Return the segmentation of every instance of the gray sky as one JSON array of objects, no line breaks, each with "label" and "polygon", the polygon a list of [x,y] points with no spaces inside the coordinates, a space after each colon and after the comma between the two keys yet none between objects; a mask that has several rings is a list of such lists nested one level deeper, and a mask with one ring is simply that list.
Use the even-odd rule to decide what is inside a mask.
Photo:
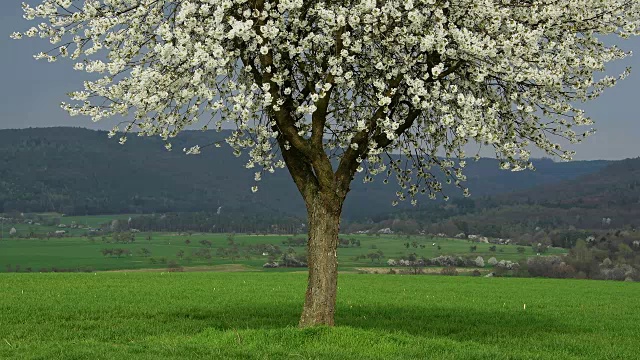
[{"label": "gray sky", "polygon": [[[96,124],[85,118],[68,116],[59,106],[60,102],[67,100],[66,94],[71,91],[81,89],[84,73],[71,70],[71,61],[65,60],[52,64],[42,61],[36,61],[32,57],[36,52],[49,50],[50,46],[48,42],[37,39],[12,40],[8,36],[14,31],[23,31],[33,25],[22,18],[21,0],[1,0],[0,5],[0,128],[17,128],[59,126],[85,127],[95,129],[110,129],[115,122],[106,120]],[[624,50],[632,50],[635,55],[622,62],[612,64],[610,74],[617,74],[628,65],[634,67],[631,76],[614,88],[609,90],[597,100],[585,106],[587,113],[595,119],[598,132],[583,143],[572,148],[577,151],[576,159],[604,159],[613,160],[640,156],[640,118],[638,112],[640,98],[640,38],[617,42]],[[35,4],[36,0],[26,0],[31,4]]]}]

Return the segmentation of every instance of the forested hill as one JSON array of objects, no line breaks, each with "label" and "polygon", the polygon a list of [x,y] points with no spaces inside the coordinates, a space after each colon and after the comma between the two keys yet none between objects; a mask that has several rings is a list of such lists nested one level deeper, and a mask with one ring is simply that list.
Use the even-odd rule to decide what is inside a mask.
[{"label": "forested hill", "polygon": [[629,159],[614,162],[597,172],[578,177],[578,178],[557,183],[552,183],[534,188],[505,195],[498,199],[503,203],[530,203],[548,206],[567,207],[593,207],[602,208],[631,206],[640,204],[640,156],[639,158]]},{"label": "forested hill", "polygon": [[[519,205],[520,208],[538,209],[537,213],[533,211],[525,212],[523,216],[542,219],[556,215],[554,220],[557,224],[579,228],[614,227],[638,227],[640,223],[640,157],[632,159],[627,159],[615,162],[595,173],[582,176],[572,180],[547,185],[501,197],[497,199],[505,210],[510,208],[509,204],[526,204],[530,206]],[[603,225],[603,219],[608,221]]]},{"label": "forested hill", "polygon": [[[210,146],[197,156],[185,156],[181,149],[186,146],[207,144],[224,139],[225,133],[186,131],[173,141],[175,151],[165,151],[162,139],[131,136],[125,145],[119,145],[116,139],[108,139],[106,132],[75,128],[59,128],[0,130],[0,211],[16,210],[26,212],[55,211],[70,214],[179,212],[186,211],[214,211],[221,206],[227,210],[256,214],[297,214],[304,217],[304,206],[286,170],[276,171],[274,175],[266,174],[259,184],[261,190],[254,194],[249,190],[253,183],[253,170],[245,169],[246,158],[234,156],[225,144],[221,150]],[[558,163],[548,160],[541,160],[536,163],[537,171],[512,173],[499,170],[495,160],[482,159],[477,162],[470,161],[466,173],[468,179],[467,184],[475,197],[524,190],[538,186],[552,184],[597,172],[610,163],[606,161],[593,161]],[[379,181],[365,185],[355,179],[343,213],[346,218],[361,218],[392,211],[391,203],[396,189],[393,185],[384,185]],[[451,188],[449,194],[455,197],[460,192]]]},{"label": "forested hill", "polygon": [[403,211],[376,217],[379,227],[391,226],[400,219],[413,221],[419,227],[432,232],[444,232],[450,234],[464,232],[504,238],[556,229],[586,229],[637,228],[640,224],[640,157],[612,162],[601,170],[572,179],[538,186],[525,190],[469,199],[455,199],[446,204],[432,204],[431,208]]}]

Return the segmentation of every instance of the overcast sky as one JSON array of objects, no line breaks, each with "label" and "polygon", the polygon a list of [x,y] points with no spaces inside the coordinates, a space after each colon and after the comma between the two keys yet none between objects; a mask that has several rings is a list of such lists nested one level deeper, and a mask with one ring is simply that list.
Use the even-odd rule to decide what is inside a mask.
[{"label": "overcast sky", "polygon": [[[22,0],[0,0],[0,128],[16,128],[62,126],[85,127],[95,129],[110,129],[114,122],[106,120],[96,124],[85,118],[76,117],[72,118],[59,108],[60,102],[67,100],[66,93],[82,88],[83,73],[71,70],[71,61],[65,60],[53,64],[32,59],[32,54],[50,49],[50,44],[46,41],[27,39],[18,41],[10,39],[9,35],[14,31],[26,30],[32,25],[22,18],[21,4]],[[640,156],[640,117],[637,112],[640,105],[640,38],[617,42],[624,50],[632,50],[635,55],[610,67],[609,74],[617,74],[628,65],[634,68],[630,77],[614,88],[609,90],[597,100],[585,106],[586,111],[596,120],[597,133],[582,144],[572,147],[578,152],[575,159],[604,159],[613,160]],[[25,0],[31,4],[35,4],[36,0]]]}]

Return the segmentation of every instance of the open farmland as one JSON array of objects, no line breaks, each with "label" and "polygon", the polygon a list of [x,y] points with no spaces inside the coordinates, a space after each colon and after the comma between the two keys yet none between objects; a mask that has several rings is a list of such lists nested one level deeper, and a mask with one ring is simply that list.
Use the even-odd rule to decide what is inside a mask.
[{"label": "open farmland", "polygon": [[[76,216],[65,216],[55,213],[43,213],[37,215],[41,220],[35,219],[29,223],[18,223],[4,222],[3,227],[3,234],[6,238],[11,227],[15,228],[19,234],[39,234],[54,233],[61,230],[65,231],[67,235],[76,236],[80,236],[89,233],[88,229],[93,228],[99,228],[110,223],[114,220],[125,221],[130,217],[135,215],[122,214],[114,215],[98,215]],[[70,224],[74,224],[78,227],[71,227]]]},{"label": "open farmland", "polygon": [[49,274],[0,274],[0,358],[7,359],[414,359],[637,359],[637,337],[640,320],[640,288],[638,284],[600,281],[426,276],[385,276],[346,274],[340,275],[336,327],[299,330],[296,326],[303,300],[307,275],[296,273],[145,273]]},{"label": "open farmland", "polygon": [[[135,241],[123,243],[115,241],[112,235],[98,236],[83,236],[53,237],[45,239],[6,238],[0,241],[0,272],[15,271],[17,265],[19,271],[51,271],[55,269],[106,270],[158,268],[167,268],[170,263],[184,267],[208,265],[240,264],[259,269],[269,258],[262,253],[248,250],[253,246],[268,244],[279,246],[284,252],[289,246],[282,243],[292,236],[282,235],[234,235],[233,240],[239,249],[236,257],[220,255],[219,249],[228,248],[229,235],[221,234],[131,233]],[[342,270],[352,269],[356,267],[385,266],[388,258],[396,259],[414,253],[419,257],[432,258],[441,255],[482,256],[486,259],[493,256],[499,259],[518,261],[527,256],[535,255],[529,246],[523,254],[517,252],[518,245],[496,245],[496,251],[489,251],[492,244],[474,243],[465,240],[416,236],[409,237],[397,235],[368,236],[364,235],[343,235],[342,238],[358,240],[361,246],[338,248],[339,264]],[[113,248],[123,249],[129,251],[125,256],[102,255],[102,250]],[[374,260],[365,257],[369,252],[383,252],[383,258]],[[306,252],[306,246],[296,246],[292,248],[298,255]],[[197,252],[203,250],[211,253],[210,259],[199,256]],[[550,248],[548,254],[564,253],[563,249]],[[478,246],[474,253],[470,252],[470,245]],[[415,242],[417,248],[410,245],[408,249],[405,244]],[[306,235],[298,235],[297,238],[304,239]],[[148,253],[142,253],[143,249],[147,249]]]}]

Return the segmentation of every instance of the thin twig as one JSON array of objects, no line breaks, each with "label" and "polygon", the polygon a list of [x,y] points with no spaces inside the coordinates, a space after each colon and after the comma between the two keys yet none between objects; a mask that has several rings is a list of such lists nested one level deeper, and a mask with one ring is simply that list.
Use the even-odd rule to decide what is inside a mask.
[{"label": "thin twig", "polygon": [[237,341],[239,345],[242,345],[242,339],[238,331],[235,328],[233,329],[237,337]]}]

